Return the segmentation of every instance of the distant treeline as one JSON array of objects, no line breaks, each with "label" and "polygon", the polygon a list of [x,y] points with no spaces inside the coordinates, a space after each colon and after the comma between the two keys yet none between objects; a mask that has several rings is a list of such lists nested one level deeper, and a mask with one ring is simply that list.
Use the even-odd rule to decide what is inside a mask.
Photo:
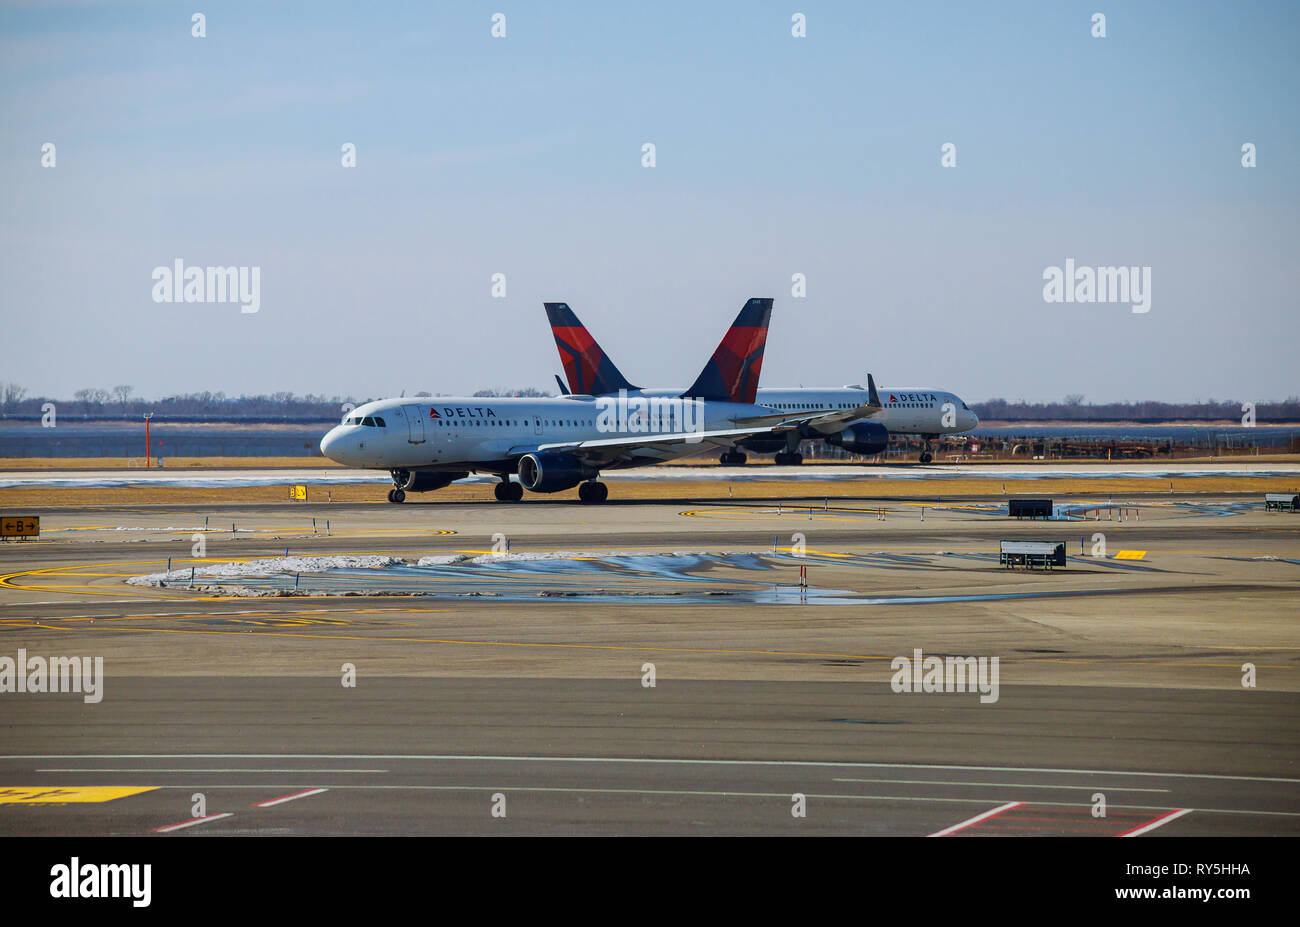
[{"label": "distant treeline", "polygon": [[[1242,421],[1247,413],[1245,400],[1210,400],[1194,403],[1174,403],[1154,401],[1093,404],[1083,402],[1082,396],[1071,396],[1060,402],[1041,403],[1011,402],[998,398],[971,404],[971,408],[982,420],[1007,421],[1133,422],[1148,423],[1175,421]],[[1254,419],[1256,423],[1300,421],[1300,397],[1291,397],[1284,401],[1262,401],[1254,403]]]},{"label": "distant treeline", "polygon": [[[58,418],[67,421],[105,421],[138,420],[144,413],[153,412],[158,421],[221,422],[315,423],[340,419],[348,403],[355,407],[377,397],[298,395],[288,391],[250,396],[228,396],[222,392],[196,392],[148,400],[136,397],[131,386],[77,390],[71,399],[28,395],[26,389],[15,383],[0,384],[0,419],[39,421],[47,403],[53,403]],[[973,403],[971,408],[985,421],[1153,422],[1180,421],[1241,421],[1246,414],[1241,400],[1210,400],[1196,403],[1140,402],[1092,404],[1076,393],[1059,402],[1038,403],[1012,402],[999,398]],[[1255,423],[1300,421],[1300,396],[1285,400],[1255,402]],[[547,397],[555,394],[532,388],[516,389],[481,389],[472,394],[478,397]],[[436,398],[431,392],[414,392],[411,398]]]},{"label": "distant treeline", "polygon": [[[119,386],[112,389],[85,389],[76,391],[71,399],[28,395],[26,389],[15,383],[0,384],[0,418],[15,420],[40,420],[47,404],[53,404],[58,421],[106,421],[139,420],[144,413],[154,412],[156,421],[224,422],[313,423],[340,419],[349,404],[354,407],[380,397],[330,396],[308,394],[300,396],[288,391],[248,396],[228,396],[222,392],[196,392],[148,400],[135,397],[131,386]],[[530,388],[516,390],[479,390],[472,395],[485,397],[504,396],[543,397],[552,394]],[[412,398],[437,398],[429,391],[412,393]]]}]

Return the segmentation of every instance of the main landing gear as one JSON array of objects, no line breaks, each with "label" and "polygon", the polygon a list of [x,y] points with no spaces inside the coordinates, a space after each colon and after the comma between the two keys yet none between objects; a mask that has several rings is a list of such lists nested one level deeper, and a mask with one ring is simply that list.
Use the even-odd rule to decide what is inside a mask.
[{"label": "main landing gear", "polygon": [[724,466],[743,466],[747,461],[747,455],[735,448],[723,452],[720,456],[720,464]]},{"label": "main landing gear", "polygon": [[775,455],[774,462],[778,466],[791,465],[801,465],[803,461],[803,457],[798,451],[793,452],[779,452]]},{"label": "main landing gear", "polygon": [[594,480],[579,484],[579,497],[581,502],[596,504],[605,502],[608,496],[608,490],[607,485]]},{"label": "main landing gear", "polygon": [[495,497],[497,501],[506,502],[519,502],[523,496],[523,487],[520,483],[511,482],[507,476],[503,480],[495,485],[494,490]]},{"label": "main landing gear", "polygon": [[406,494],[402,489],[393,489],[388,491],[388,501],[391,503],[404,503]]}]

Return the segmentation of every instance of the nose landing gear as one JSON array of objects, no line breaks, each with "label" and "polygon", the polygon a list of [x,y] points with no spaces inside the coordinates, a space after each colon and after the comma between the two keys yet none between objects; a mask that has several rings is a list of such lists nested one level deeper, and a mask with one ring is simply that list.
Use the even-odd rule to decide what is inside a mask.
[{"label": "nose landing gear", "polygon": [[400,489],[393,489],[388,491],[388,502],[402,504],[405,500],[405,492]]},{"label": "nose landing gear", "polygon": [[931,438],[926,435],[923,439],[923,444],[922,451],[919,457],[919,462],[923,464],[927,464],[931,463],[933,459],[933,455],[931,451]]}]

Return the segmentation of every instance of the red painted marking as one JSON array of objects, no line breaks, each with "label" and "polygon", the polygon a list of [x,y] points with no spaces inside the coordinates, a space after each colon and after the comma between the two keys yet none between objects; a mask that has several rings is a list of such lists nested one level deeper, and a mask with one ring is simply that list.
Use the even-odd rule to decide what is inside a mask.
[{"label": "red painted marking", "polygon": [[992,818],[998,815],[1023,806],[1025,802],[1011,802],[944,829],[928,836],[935,837],[948,836]]},{"label": "red painted marking", "polygon": [[252,807],[268,807],[293,800],[325,792],[328,789],[322,788],[315,788],[306,790],[277,798],[255,803]]},{"label": "red painted marking", "polygon": [[1178,809],[1166,813],[1142,825],[1115,835],[1121,837],[1130,837],[1137,836],[1155,829],[1177,818],[1190,813],[1192,809]]},{"label": "red painted marking", "polygon": [[232,816],[234,813],[227,812],[208,815],[203,817],[192,819],[174,824],[152,829],[151,833],[165,833]]}]

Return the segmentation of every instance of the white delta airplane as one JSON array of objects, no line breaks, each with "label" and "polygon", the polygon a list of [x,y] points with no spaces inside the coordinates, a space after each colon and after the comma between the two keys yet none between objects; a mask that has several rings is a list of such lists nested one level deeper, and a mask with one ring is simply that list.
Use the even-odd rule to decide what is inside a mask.
[{"label": "white delta airplane", "polygon": [[[756,434],[735,440],[725,448],[719,458],[722,465],[744,465],[748,459],[742,448],[758,453],[774,453],[776,465],[798,465],[804,461],[798,447],[803,440],[817,439],[867,457],[885,451],[890,434],[920,435],[923,441],[920,463],[932,463],[931,441],[940,435],[965,433],[977,427],[979,419],[961,398],[952,392],[934,389],[894,389],[877,391],[872,376],[868,373],[867,386],[853,385],[837,388],[758,388],[754,400],[759,406],[792,414],[824,409],[842,410],[870,406],[874,410],[845,427],[844,421],[828,422],[809,421],[776,432]],[[630,396],[679,395],[680,389],[647,389],[634,386],[627,381],[566,303],[545,303],[545,307],[569,386],[556,377],[561,393]]]},{"label": "white delta airplane", "polygon": [[404,503],[407,493],[437,490],[476,471],[497,474],[496,500],[517,503],[524,492],[553,493],[578,486],[582,502],[603,503],[609,490],[597,479],[601,471],[651,465],[698,453],[704,447],[726,448],[746,439],[765,438],[785,443],[788,433],[811,427],[830,435],[845,432],[848,425],[882,410],[874,391],[860,391],[830,403],[778,410],[755,402],[773,299],[749,299],[692,387],[676,394],[599,396],[576,392],[556,398],[423,397],[375,400],[359,406],[323,437],[320,446],[324,456],[349,467],[390,470],[395,487],[388,493],[389,502]]}]

